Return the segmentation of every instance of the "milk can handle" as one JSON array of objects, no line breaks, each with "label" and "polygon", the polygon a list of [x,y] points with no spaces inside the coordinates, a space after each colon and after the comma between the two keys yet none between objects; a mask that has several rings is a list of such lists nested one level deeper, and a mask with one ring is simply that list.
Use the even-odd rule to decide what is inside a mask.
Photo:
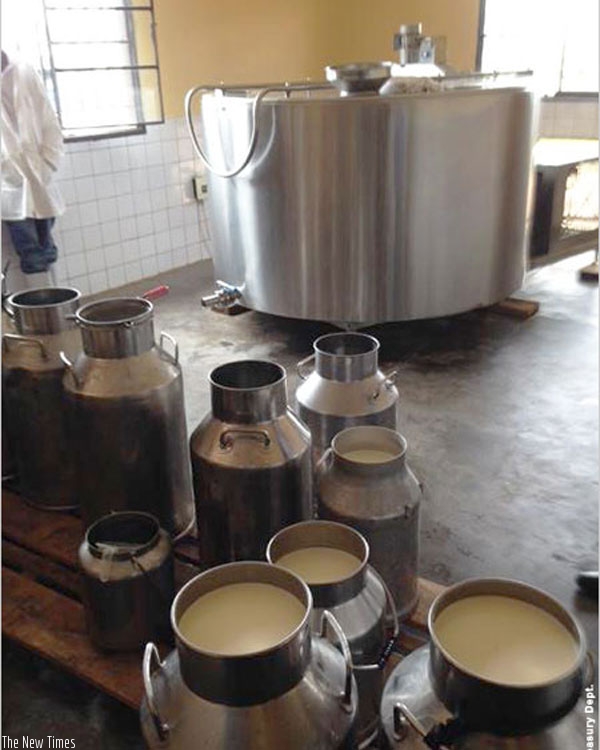
[{"label": "milk can handle", "polygon": [[406,738],[408,730],[409,725],[424,739],[427,735],[427,731],[421,723],[408,708],[405,704],[398,702],[393,705],[393,726],[394,738],[401,741]]},{"label": "milk can handle", "polygon": [[375,576],[383,587],[386,598],[386,609],[390,611],[393,623],[393,631],[391,636],[387,641],[384,646],[379,657],[378,661],[372,664],[358,665],[354,665],[354,671],[371,671],[380,670],[384,668],[393,650],[399,635],[400,630],[400,626],[395,603],[393,596],[388,586],[382,577],[373,567],[369,566],[371,571]]},{"label": "milk can handle", "polygon": [[456,742],[461,740],[469,730],[461,718],[451,718],[445,723],[436,724],[428,731],[421,722],[403,702],[396,702],[393,707],[393,728],[394,738],[401,742],[406,739],[409,726],[420,736],[425,746],[434,750],[450,750],[454,747]]},{"label": "milk can handle", "polygon": [[330,445],[323,453],[316,463],[315,470],[322,465],[325,466],[333,454],[333,450]]},{"label": "milk can handle", "polygon": [[9,317],[14,320],[15,316],[15,312],[13,308],[8,301],[8,295],[4,296],[3,294],[2,299],[2,308]]},{"label": "milk can handle", "polygon": [[[385,376],[385,379],[382,384],[385,388],[389,390],[395,385],[397,378],[397,370],[394,370]],[[382,386],[380,385],[375,392],[370,395],[369,400],[374,401],[378,399],[380,395]]]},{"label": "milk can handle", "polygon": [[64,351],[60,351],[59,356],[62,362],[72,375],[75,384],[78,388],[81,387],[81,382],[74,368],[74,365],[67,355]]},{"label": "milk can handle", "polygon": [[591,683],[595,673],[595,661],[593,653],[589,649],[586,652],[586,666],[587,676],[585,680],[585,684],[589,684]]},{"label": "milk can handle", "polygon": [[167,353],[163,345],[163,340],[166,339],[172,344],[174,351],[173,355],[172,355],[175,362],[177,365],[179,362],[179,351],[178,344],[174,337],[167,333],[161,330],[159,342],[159,347],[163,352]]},{"label": "milk can handle", "polygon": [[219,443],[221,448],[224,449],[232,447],[234,440],[234,436],[243,439],[259,440],[263,442],[264,447],[269,448],[271,441],[269,434],[266,430],[250,430],[230,429],[222,432],[219,438]]},{"label": "milk can handle", "polygon": [[339,623],[333,614],[327,610],[322,612],[320,637],[329,639],[328,634],[328,625],[332,628],[336,635],[344,657],[346,665],[346,671],[344,689],[342,696],[342,704],[345,710],[349,712],[352,710],[352,695],[353,667],[352,657],[349,645],[346,637]]},{"label": "milk can handle", "polygon": [[166,295],[170,292],[170,286],[162,284],[148,290],[141,295],[143,299],[153,302],[158,299]]},{"label": "milk can handle", "polygon": [[162,669],[165,663],[161,661],[157,647],[154,643],[150,642],[146,644],[143,659],[143,679],[148,708],[160,740],[164,741],[168,734],[170,728],[168,724],[162,720],[156,706],[156,700],[152,683],[152,663],[154,658],[157,669]]},{"label": "milk can handle", "polygon": [[[2,290],[2,308],[7,315],[13,320],[15,319],[15,311],[11,304],[10,304],[8,300],[11,295],[7,294]],[[3,283],[4,285],[4,280]]]},{"label": "milk can handle", "polygon": [[2,308],[12,320],[15,318],[15,311],[8,301],[11,295],[7,290],[7,275],[11,262],[9,258],[5,264],[1,272],[1,300]]},{"label": "milk can handle", "polygon": [[309,376],[302,371],[302,368],[310,362],[310,361],[315,359],[315,353],[303,359],[297,363],[296,368],[298,376],[303,380],[306,380]]},{"label": "milk can handle", "polygon": [[48,359],[48,354],[46,348],[41,340],[16,334],[4,334],[2,338],[3,348],[8,350],[8,342],[12,341],[18,344],[31,345],[37,346],[40,350],[41,357],[44,359]]}]

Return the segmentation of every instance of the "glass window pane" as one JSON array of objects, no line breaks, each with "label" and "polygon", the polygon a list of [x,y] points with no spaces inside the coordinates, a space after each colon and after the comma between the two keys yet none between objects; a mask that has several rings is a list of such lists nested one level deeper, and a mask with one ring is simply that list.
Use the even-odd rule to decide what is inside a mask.
[{"label": "glass window pane", "polygon": [[562,71],[561,91],[584,91],[591,92],[598,91],[599,80],[598,57],[598,0],[575,0],[569,8],[569,17],[565,29],[565,42]]},{"label": "glass window pane", "polygon": [[125,21],[125,15],[124,11],[100,10],[49,10],[47,14],[48,30],[51,44],[62,42],[75,42],[80,43],[110,41],[127,41],[127,25]]},{"label": "glass window pane", "polygon": [[[157,58],[152,29],[153,25],[153,17],[151,11],[63,10],[54,10],[47,13],[50,42],[55,59],[54,66],[60,68],[107,67],[129,65],[157,65]],[[130,53],[124,53],[123,48],[130,48]]]},{"label": "glass window pane", "polygon": [[123,67],[131,65],[130,45],[126,42],[105,42],[107,43],[71,44],[57,44],[52,46],[54,66],[60,70],[66,68],[72,69],[85,68]]},{"label": "glass window pane", "polygon": [[47,10],[58,9],[83,9],[90,8],[94,9],[101,8],[116,8],[126,10],[136,7],[151,8],[152,4],[151,0],[46,0],[45,5]]},{"label": "glass window pane", "polygon": [[544,0],[485,0],[484,35],[482,53],[482,71],[530,69],[534,70],[536,87],[544,94],[553,94],[559,91],[593,91],[598,89],[598,0],[572,0],[568,2],[548,2]]},{"label": "glass window pane", "polygon": [[71,71],[57,73],[57,83],[60,94],[61,121],[64,128],[69,129],[131,125],[142,123],[157,122],[162,121],[162,109],[158,85],[158,72],[154,70],[99,70],[95,71]]}]

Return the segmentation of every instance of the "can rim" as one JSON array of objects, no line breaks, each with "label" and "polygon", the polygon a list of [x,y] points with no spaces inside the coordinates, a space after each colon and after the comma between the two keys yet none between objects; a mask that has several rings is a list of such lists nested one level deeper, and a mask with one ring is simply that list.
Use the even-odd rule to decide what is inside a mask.
[{"label": "can rim", "polygon": [[100,560],[107,556],[99,545],[99,540],[94,539],[94,535],[98,533],[102,526],[112,522],[135,520],[147,522],[151,534],[148,538],[140,542],[138,547],[114,552],[111,557],[116,560],[123,560],[138,557],[154,547],[160,535],[161,529],[158,519],[150,513],[139,511],[120,511],[111,513],[96,520],[86,531],[85,540],[92,555]]}]

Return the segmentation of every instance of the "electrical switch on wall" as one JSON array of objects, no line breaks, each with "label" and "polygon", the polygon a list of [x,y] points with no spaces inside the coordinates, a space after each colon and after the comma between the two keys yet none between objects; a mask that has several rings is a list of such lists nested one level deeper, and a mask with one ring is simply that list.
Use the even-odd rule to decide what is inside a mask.
[{"label": "electrical switch on wall", "polygon": [[207,198],[208,194],[208,186],[206,178],[202,176],[195,176],[192,181],[193,185],[194,195],[198,202],[203,202]]}]

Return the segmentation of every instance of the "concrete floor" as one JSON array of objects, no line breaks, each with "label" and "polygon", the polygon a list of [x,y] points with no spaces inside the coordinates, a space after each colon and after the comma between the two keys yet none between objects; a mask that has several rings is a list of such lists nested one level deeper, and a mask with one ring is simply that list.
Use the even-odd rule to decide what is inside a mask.
[{"label": "concrete floor", "polygon": [[[573,580],[578,568],[586,563],[598,567],[598,285],[579,282],[576,270],[589,262],[589,254],[531,273],[521,294],[541,302],[540,312],[527,322],[484,312],[474,312],[447,319],[377,326],[367,330],[381,340],[381,369],[397,369],[401,404],[400,430],[408,439],[410,465],[429,490],[422,514],[421,575],[445,584],[473,576],[508,576],[545,588],[579,616],[594,652],[598,649],[597,604],[578,595]],[[158,281],[171,285],[171,294],[156,303],[156,329],[169,332],[178,339],[184,375],[188,424],[190,432],[209,408],[207,376],[212,368],[230,359],[274,358],[288,369],[290,399],[296,388],[295,362],[310,353],[314,337],[334,329],[326,324],[288,320],[251,312],[231,317],[200,308],[200,296],[213,288],[205,266],[199,264],[123,288],[138,294]],[[3,734],[73,736],[78,748],[141,748],[135,715],[21,650],[5,643],[3,671],[3,693]]]}]

